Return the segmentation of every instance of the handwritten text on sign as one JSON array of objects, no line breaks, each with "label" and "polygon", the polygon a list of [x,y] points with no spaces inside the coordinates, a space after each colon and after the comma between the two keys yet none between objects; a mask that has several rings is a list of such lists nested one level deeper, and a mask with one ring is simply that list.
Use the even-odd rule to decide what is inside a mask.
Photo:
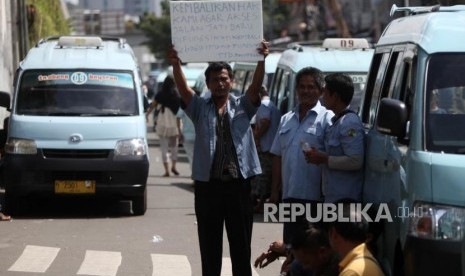
[{"label": "handwritten text on sign", "polygon": [[216,61],[256,61],[264,58],[256,52],[263,37],[262,8],[261,1],[170,1],[172,41],[180,57],[183,62]]}]

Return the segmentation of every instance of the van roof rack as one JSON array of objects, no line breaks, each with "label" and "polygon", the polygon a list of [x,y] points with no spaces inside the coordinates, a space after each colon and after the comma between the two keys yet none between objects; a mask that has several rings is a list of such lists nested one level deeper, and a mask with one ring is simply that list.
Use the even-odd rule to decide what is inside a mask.
[{"label": "van roof rack", "polygon": [[411,15],[423,13],[436,12],[440,10],[440,5],[428,6],[405,7],[399,7],[395,4],[393,4],[390,11],[390,15],[391,17],[397,12],[408,12],[409,15]]},{"label": "van roof rack", "polygon": [[321,46],[323,42],[320,40],[314,40],[310,41],[300,41],[289,43],[287,46],[288,49],[292,49],[298,51],[298,52],[302,52],[303,50],[303,46]]},{"label": "van roof rack", "polygon": [[119,47],[122,48],[124,48],[124,46],[127,42],[125,38],[116,37],[108,36],[78,36],[68,35],[65,35],[61,36],[51,36],[41,39],[35,46],[37,47],[46,42],[52,41],[55,40],[59,40],[60,42],[60,38],[66,37],[75,38],[82,38],[93,37],[97,37],[101,39],[101,41],[114,41],[119,43]]}]

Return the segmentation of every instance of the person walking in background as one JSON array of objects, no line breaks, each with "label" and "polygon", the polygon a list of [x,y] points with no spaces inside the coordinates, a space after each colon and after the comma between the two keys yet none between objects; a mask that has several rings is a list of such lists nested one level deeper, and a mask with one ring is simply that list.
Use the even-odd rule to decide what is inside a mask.
[{"label": "person walking in background", "polygon": [[159,113],[157,117],[156,132],[160,139],[160,145],[163,163],[165,171],[164,177],[170,177],[169,162],[169,151],[171,155],[171,172],[176,175],[180,175],[176,168],[176,164],[177,160],[179,139],[182,139],[181,124],[180,118],[176,116],[180,107],[180,97],[176,89],[173,77],[171,76],[167,76],[163,83],[161,91],[156,95],[154,100],[147,111],[146,116],[148,120],[150,114],[154,109],[159,108]]},{"label": "person walking in background", "polygon": [[323,99],[324,105],[336,114],[332,119],[332,124],[325,135],[324,142],[325,147],[324,152],[314,148],[305,151],[305,157],[307,162],[318,165],[324,164],[323,193],[326,202],[335,202],[344,199],[349,199],[360,202],[361,200],[363,175],[364,153],[364,132],[362,123],[358,115],[349,109],[349,105],[352,99],[354,92],[354,88],[352,80],[348,75],[340,73],[336,73],[325,76],[326,86],[324,90]]},{"label": "person walking in background", "polygon": [[263,205],[268,197],[271,195],[272,160],[272,154],[269,152],[279,125],[280,117],[280,112],[270,99],[266,85],[262,85],[260,94],[261,96],[261,104],[257,111],[255,118],[254,137],[262,170],[262,174],[258,175],[253,182],[253,198],[257,199],[254,211],[260,213],[263,211]]},{"label": "person walking in background", "polygon": [[[202,276],[220,276],[222,263],[223,235],[223,229],[225,225],[229,242],[233,276],[252,276],[251,261],[251,245],[253,218],[252,206],[250,198],[251,191],[250,182],[251,178],[261,173],[261,170],[250,124],[251,120],[260,104],[260,88],[264,78],[264,59],[258,62],[252,82],[247,91],[244,95],[237,97],[231,94],[233,79],[232,69],[227,62],[214,62],[209,65],[205,72],[207,86],[211,93],[210,97],[199,97],[187,83],[177,52],[174,47],[169,49],[167,57],[173,68],[173,74],[185,108],[185,112],[193,122],[196,134],[194,149],[192,178],[195,182],[195,206],[202,266]],[[265,57],[269,54],[267,43],[263,41],[258,51]]]}]

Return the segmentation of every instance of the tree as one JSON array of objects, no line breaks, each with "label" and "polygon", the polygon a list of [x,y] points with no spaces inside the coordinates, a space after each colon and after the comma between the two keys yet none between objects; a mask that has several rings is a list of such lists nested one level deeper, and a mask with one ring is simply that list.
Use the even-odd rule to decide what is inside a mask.
[{"label": "tree", "polygon": [[49,36],[58,35],[66,35],[70,33],[70,25],[63,15],[61,4],[59,0],[27,0],[27,17],[28,23],[29,45],[34,46],[41,39]]},{"label": "tree", "polygon": [[165,1],[161,3],[162,7],[162,16],[158,18],[152,13],[144,13],[140,18],[139,24],[137,24],[137,28],[141,30],[145,34],[148,39],[144,44],[148,46],[150,50],[155,56],[157,58],[163,58],[168,48],[171,43],[171,28],[169,10],[169,1]]}]

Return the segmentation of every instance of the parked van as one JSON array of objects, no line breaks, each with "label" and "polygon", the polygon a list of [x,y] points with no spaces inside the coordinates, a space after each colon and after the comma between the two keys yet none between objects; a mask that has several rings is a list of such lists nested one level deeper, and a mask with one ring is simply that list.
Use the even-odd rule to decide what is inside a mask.
[{"label": "parked van", "polygon": [[[14,83],[14,92],[9,123],[8,136],[5,148],[6,155],[3,159],[5,186],[6,208],[11,212],[21,211],[27,203],[24,199],[30,195],[39,196],[113,197],[132,200],[132,212],[136,215],[144,215],[147,207],[147,195],[146,186],[149,168],[149,161],[146,134],[146,122],[143,107],[143,93],[141,87],[141,79],[133,52],[124,39],[115,38],[60,36],[43,40],[30,50],[17,71]],[[0,104],[4,107],[10,108],[10,95],[2,91]]]},{"label": "parked van", "polygon": [[351,104],[351,108],[357,111],[365,86],[368,72],[374,51],[366,39],[340,39],[330,38],[324,40],[322,44],[318,43],[305,44],[293,43],[290,49],[284,51],[280,57],[270,90],[270,96],[276,105],[280,109],[281,114],[285,114],[297,105],[297,99],[295,93],[295,78],[298,71],[305,67],[311,66],[319,69],[325,74],[340,72],[349,74],[352,78],[355,88],[354,97]]},{"label": "parked van", "polygon": [[393,20],[386,28],[378,41],[369,74],[361,115],[367,134],[366,167],[363,201],[388,205],[393,222],[385,222],[379,244],[378,258],[389,274],[423,275],[463,275],[462,265],[465,258],[464,236],[465,222],[465,41],[465,23],[465,6],[435,7],[413,7],[397,8],[394,4],[391,15],[398,11],[407,12],[407,16]]}]

